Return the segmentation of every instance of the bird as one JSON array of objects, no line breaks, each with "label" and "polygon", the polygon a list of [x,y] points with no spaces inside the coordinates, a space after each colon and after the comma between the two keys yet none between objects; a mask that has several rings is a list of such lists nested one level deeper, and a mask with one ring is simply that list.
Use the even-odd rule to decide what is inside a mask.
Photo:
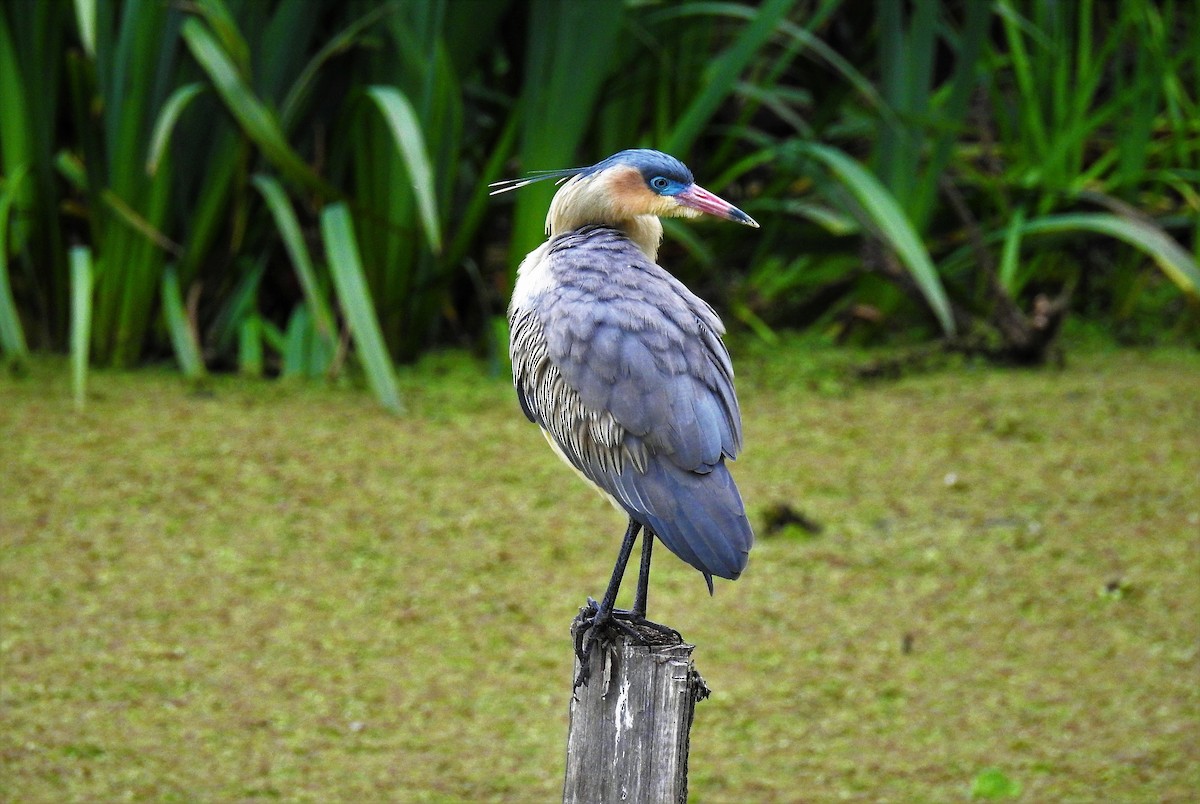
[{"label": "bird", "polygon": [[[628,524],[608,586],[599,604],[589,597],[575,630],[580,672],[575,687],[587,681],[590,650],[596,636],[611,625],[644,640],[629,624],[679,634],[647,619],[649,571],[654,539],[703,575],[711,596],[714,576],[736,581],[746,567],[754,538],[741,495],[727,467],[742,448],[742,424],[731,359],[722,339],[726,329],[714,309],[657,263],[664,217],[695,218],[705,214],[757,228],[757,222],[740,209],[696,184],[692,172],[677,158],[652,149],[628,149],[587,167],[544,171],[490,185],[492,196],[552,178],[559,184],[546,216],[547,241],[526,256],[519,267],[508,312],[514,387],[523,415],[540,427],[553,452],[627,516]],[[631,610],[615,609],[616,598],[639,531],[642,545],[638,585]]]}]

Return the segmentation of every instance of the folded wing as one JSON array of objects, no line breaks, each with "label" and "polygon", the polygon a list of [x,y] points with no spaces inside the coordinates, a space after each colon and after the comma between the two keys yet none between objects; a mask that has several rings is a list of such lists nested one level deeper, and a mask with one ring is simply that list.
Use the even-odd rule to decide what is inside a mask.
[{"label": "folded wing", "polygon": [[617,231],[603,227],[588,227],[553,239],[541,256],[548,279],[527,306],[510,310],[514,379],[525,414],[545,429],[568,461],[586,477],[615,498],[631,516],[653,530],[670,550],[705,574],[735,579],[744,567],[753,537],[738,490],[724,463],[741,449],[741,424],[729,356],[720,338],[723,328],[714,311]]}]

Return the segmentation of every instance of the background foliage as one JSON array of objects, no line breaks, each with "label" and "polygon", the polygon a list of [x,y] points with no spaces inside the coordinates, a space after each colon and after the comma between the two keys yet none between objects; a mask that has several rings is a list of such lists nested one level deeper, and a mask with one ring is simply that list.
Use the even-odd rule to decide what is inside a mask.
[{"label": "background foliage", "polygon": [[626,146],[656,146],[686,159],[703,184],[739,204],[763,224],[762,233],[670,226],[663,261],[737,321],[769,341],[783,328],[814,328],[837,340],[945,337],[950,344],[1011,361],[1041,362],[1067,314],[1082,315],[1133,341],[1196,336],[1200,237],[1200,16],[1191,2],[997,2],[922,4],[828,0],[768,0],[762,4],[611,2],[376,2],[205,0],[189,3],[17,0],[0,14],[0,343],[11,365],[21,367],[29,348],[75,351],[78,389],[90,364],[126,366],[172,354],[193,378],[211,369],[333,377],[353,358],[387,406],[399,406],[391,365],[443,344],[467,345],[500,358],[502,315],[516,264],[539,240],[551,187],[532,186],[511,198],[488,199],[487,183],[528,170],[589,163]]}]

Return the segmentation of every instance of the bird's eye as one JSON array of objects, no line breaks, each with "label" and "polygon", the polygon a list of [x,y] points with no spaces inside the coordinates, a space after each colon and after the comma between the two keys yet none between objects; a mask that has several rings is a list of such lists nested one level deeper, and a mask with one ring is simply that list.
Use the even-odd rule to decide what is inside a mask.
[{"label": "bird's eye", "polygon": [[666,178],[661,176],[657,176],[650,181],[650,186],[657,191],[661,192],[669,187],[670,181]]}]

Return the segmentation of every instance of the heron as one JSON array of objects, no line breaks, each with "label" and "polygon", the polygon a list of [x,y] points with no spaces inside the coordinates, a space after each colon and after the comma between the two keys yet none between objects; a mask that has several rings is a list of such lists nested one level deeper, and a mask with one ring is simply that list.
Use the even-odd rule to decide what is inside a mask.
[{"label": "heron", "polygon": [[[628,524],[608,586],[599,604],[589,597],[574,633],[581,670],[575,686],[587,682],[588,656],[595,637],[608,625],[645,640],[630,624],[676,633],[647,619],[649,571],[655,537],[679,558],[702,573],[711,596],[714,576],[735,581],[746,567],[754,537],[740,493],[727,467],[742,447],[742,426],[730,357],[722,339],[725,329],[715,310],[656,262],[663,234],[662,217],[694,218],[706,214],[758,228],[748,214],[696,184],[692,173],[680,160],[654,149],[626,149],[588,167],[540,172],[490,185],[494,195],[552,178],[560,185],[550,205],[546,222],[547,241],[526,256],[519,267],[508,313],[511,361],[517,398],[526,417],[538,426],[556,454],[627,516]],[[632,609],[615,609],[616,598],[639,532],[643,533],[639,577]]]}]

